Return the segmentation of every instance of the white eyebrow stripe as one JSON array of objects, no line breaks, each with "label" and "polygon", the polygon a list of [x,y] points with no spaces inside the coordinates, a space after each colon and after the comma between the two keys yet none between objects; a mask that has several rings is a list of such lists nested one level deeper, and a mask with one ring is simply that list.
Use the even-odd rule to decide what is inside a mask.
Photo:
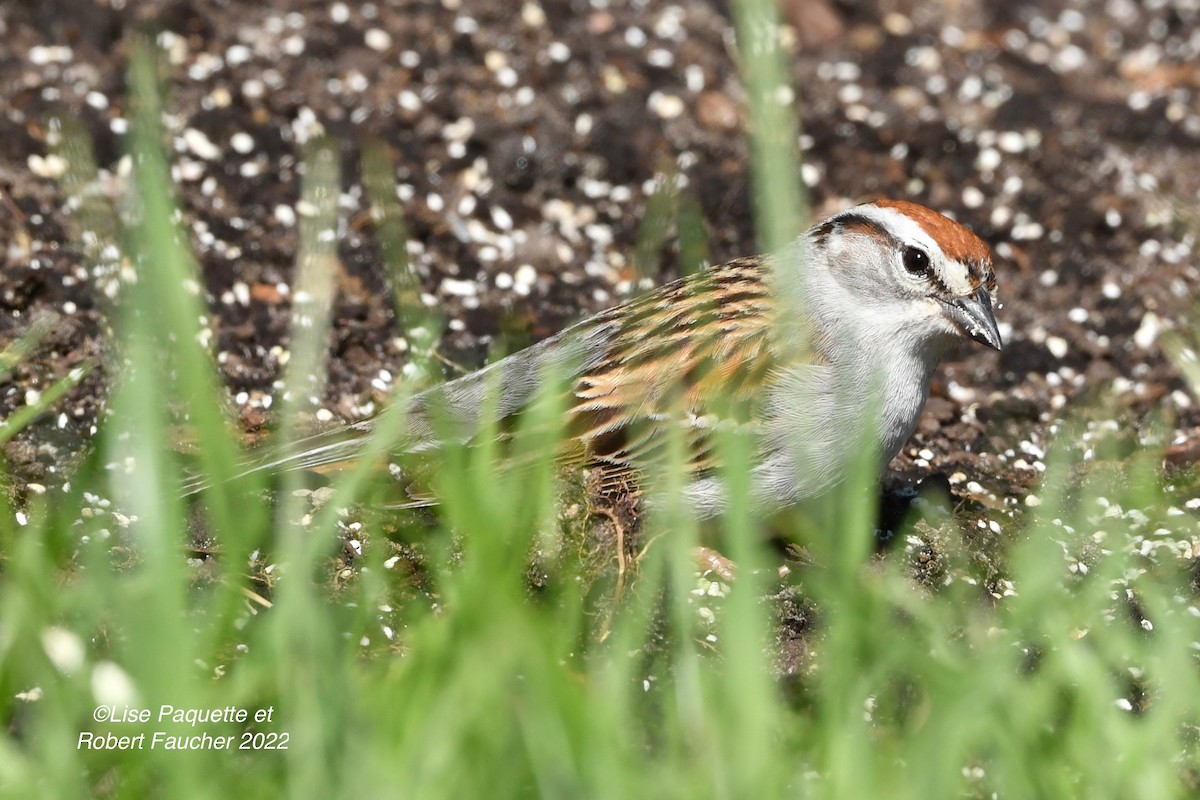
[{"label": "white eyebrow stripe", "polygon": [[944,254],[939,244],[911,217],[894,209],[866,203],[849,211],[877,223],[903,244],[917,246],[925,249],[934,260],[944,258]]}]

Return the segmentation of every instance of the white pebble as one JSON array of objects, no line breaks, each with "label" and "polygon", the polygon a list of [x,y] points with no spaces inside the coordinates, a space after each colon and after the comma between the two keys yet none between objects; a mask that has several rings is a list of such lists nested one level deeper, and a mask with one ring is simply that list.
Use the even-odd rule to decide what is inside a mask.
[{"label": "white pebble", "polygon": [[503,208],[499,206],[492,206],[490,210],[493,222],[498,229],[507,231],[513,229],[513,221],[510,214]]},{"label": "white pebble", "polygon": [[455,121],[444,126],[442,132],[443,137],[448,141],[453,142],[465,142],[475,133],[475,125],[474,120],[469,117],[460,117]]},{"label": "white pebble", "polygon": [[73,59],[73,49],[66,46],[39,46],[31,47],[28,53],[28,58],[31,63],[40,66],[51,63],[67,63]]},{"label": "white pebble", "polygon": [[1147,349],[1151,347],[1156,340],[1161,329],[1160,319],[1152,312],[1147,312],[1143,318],[1138,329],[1134,334],[1133,339],[1134,343],[1141,349]]},{"label": "white pebble", "polygon": [[962,193],[962,201],[965,206],[972,209],[981,207],[986,199],[984,193],[979,189],[972,186],[967,186]]},{"label": "white pebble", "polygon": [[285,204],[278,204],[273,211],[273,215],[278,222],[285,227],[292,227],[296,224],[297,216],[293,207]]},{"label": "white pebble", "polygon": [[1088,59],[1086,51],[1075,45],[1068,45],[1055,54],[1054,61],[1054,65],[1059,72],[1063,72],[1072,71],[1080,68],[1086,64]]},{"label": "white pebble", "polygon": [[52,664],[60,671],[67,675],[73,673],[83,666],[86,656],[86,648],[83,642],[75,633],[59,627],[49,627],[42,632],[41,639],[43,650]]},{"label": "white pebble", "polygon": [[521,14],[522,21],[528,26],[534,28],[540,28],[545,26],[546,22],[546,16],[544,11],[538,3],[531,2],[527,2],[522,5]]},{"label": "white pebble", "polygon": [[397,102],[400,107],[409,111],[416,111],[420,109],[422,104],[419,96],[414,92],[408,89],[404,89],[397,94]]},{"label": "white pebble", "polygon": [[1040,223],[1029,221],[1014,226],[1011,232],[1011,236],[1014,241],[1027,241],[1040,239],[1044,234],[1044,228]]},{"label": "white pebble", "polygon": [[477,292],[477,286],[474,282],[461,280],[450,278],[444,278],[440,285],[441,290],[446,293],[451,295],[463,297],[474,296]]},{"label": "white pebble", "polygon": [[204,160],[216,160],[221,156],[222,152],[204,133],[194,128],[187,128],[182,135],[184,143],[188,150],[198,157]]},{"label": "white pebble", "polygon": [[31,172],[40,177],[47,178],[59,178],[66,172],[67,162],[62,157],[55,154],[51,154],[44,157],[38,154],[28,156],[27,164]]},{"label": "white pebble", "polygon": [[392,37],[384,30],[377,28],[370,28],[364,35],[364,42],[370,48],[378,52],[384,52],[392,46]]},{"label": "white pebble", "polygon": [[1005,152],[1014,154],[1023,152],[1026,147],[1026,141],[1023,135],[1014,131],[1006,131],[999,134],[997,138],[997,145],[999,149]]},{"label": "white pebble", "polygon": [[241,154],[247,154],[253,151],[255,144],[253,137],[244,132],[238,132],[233,135],[230,140],[231,147],[237,152]]},{"label": "white pebble", "polygon": [[654,48],[647,55],[647,63],[657,68],[666,69],[674,66],[674,55],[668,50],[661,48]]},{"label": "white pebble", "polygon": [[989,147],[981,150],[976,160],[976,168],[981,171],[986,172],[990,172],[999,167],[1002,162],[1002,157],[1000,152],[994,148]]},{"label": "white pebble", "polygon": [[551,43],[547,49],[547,53],[551,60],[557,63],[562,63],[568,61],[572,55],[569,47],[563,43],[557,41]]},{"label": "white pebble", "polygon": [[262,97],[266,93],[265,85],[262,81],[255,78],[251,78],[243,82],[242,87],[242,92],[244,96],[250,99],[257,99]]},{"label": "white pebble", "polygon": [[953,401],[963,405],[967,405],[975,401],[976,397],[976,393],[974,389],[963,386],[954,381],[950,381],[947,388],[947,394]]},{"label": "white pebble", "polygon": [[537,272],[533,266],[529,264],[522,264],[517,269],[514,276],[514,281],[517,286],[530,287],[537,281]]},{"label": "white pebble", "polygon": [[231,288],[234,297],[239,304],[243,306],[249,305],[251,298],[249,287],[244,281],[239,280],[234,283]]},{"label": "white pebble", "polygon": [[674,119],[682,114],[685,107],[683,101],[676,96],[656,91],[649,96],[647,104],[651,111],[663,119]]},{"label": "white pebble", "polygon": [[226,63],[231,66],[239,65],[248,61],[252,58],[253,53],[249,47],[241,44],[236,44],[231,46],[226,50],[225,59]]}]

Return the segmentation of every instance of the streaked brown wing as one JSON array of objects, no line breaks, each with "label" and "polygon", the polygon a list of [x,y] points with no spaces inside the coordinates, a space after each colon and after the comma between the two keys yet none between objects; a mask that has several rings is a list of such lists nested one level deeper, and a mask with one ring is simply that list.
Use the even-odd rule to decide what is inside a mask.
[{"label": "streaked brown wing", "polygon": [[606,313],[596,318],[596,324],[613,326],[604,358],[586,370],[574,386],[569,430],[585,445],[566,457],[569,462],[581,459],[619,470],[641,468],[662,457],[670,425],[679,425],[688,450],[688,469],[697,474],[712,468],[712,432],[715,425],[752,424],[756,404],[770,378],[773,360],[770,341],[775,307],[769,294],[768,261],[762,257],[731,262],[669,285],[624,307],[620,315]]}]

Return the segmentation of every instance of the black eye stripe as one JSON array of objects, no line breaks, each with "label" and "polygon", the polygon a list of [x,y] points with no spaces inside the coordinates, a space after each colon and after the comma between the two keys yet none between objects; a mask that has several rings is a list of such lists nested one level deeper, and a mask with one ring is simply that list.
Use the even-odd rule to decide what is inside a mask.
[{"label": "black eye stripe", "polygon": [[[916,277],[924,277],[935,294],[946,297],[954,296],[954,292],[933,267],[933,261],[928,252],[919,246],[906,244],[896,237],[880,222],[866,215],[850,212],[845,212],[828,219],[816,226],[812,232],[815,241],[820,242],[837,231],[844,233],[855,233],[875,238],[886,247],[900,252],[903,264],[908,272]],[[996,282],[989,258],[966,258],[958,262],[964,266],[972,285],[986,284],[991,292]],[[920,254],[912,258],[924,259],[924,266],[914,269],[909,263],[909,251]]]},{"label": "black eye stripe", "polygon": [[948,285],[940,279],[938,275],[934,272],[930,272],[927,276],[930,282],[934,287],[937,293],[943,296],[952,296],[953,293]]},{"label": "black eye stripe", "polygon": [[932,261],[927,252],[917,246],[906,246],[902,252],[902,261],[905,268],[908,272],[916,277],[925,278],[937,294],[947,296],[952,294],[949,287],[932,267]]}]

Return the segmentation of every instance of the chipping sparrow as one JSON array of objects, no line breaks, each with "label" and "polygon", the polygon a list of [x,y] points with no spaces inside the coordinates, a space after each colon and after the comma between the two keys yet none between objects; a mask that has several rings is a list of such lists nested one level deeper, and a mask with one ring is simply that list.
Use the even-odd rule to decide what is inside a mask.
[{"label": "chipping sparrow", "polygon": [[[885,465],[912,434],[928,394],[932,372],[952,345],[966,338],[999,350],[1003,345],[993,313],[994,276],[988,246],[963,226],[928,208],[905,201],[880,201],[852,207],[814,226],[777,255],[739,259],[674,282],[601,313],[487,367],[412,397],[398,450],[425,450],[436,446],[435,417],[468,440],[479,424],[489,390],[498,391],[494,409],[501,419],[516,415],[533,400],[551,365],[571,378],[568,430],[577,446],[567,456],[620,475],[646,466],[664,447],[668,425],[682,425],[690,453],[686,500],[701,518],[719,514],[726,504],[726,491],[715,469],[712,430],[722,426],[747,426],[757,440],[756,460],[751,477],[753,499],[762,511],[784,506],[829,489],[843,477],[848,450],[860,444],[863,431],[873,431]],[[377,423],[369,420],[303,440],[285,454],[260,459],[248,470],[322,467],[353,458]]]}]

